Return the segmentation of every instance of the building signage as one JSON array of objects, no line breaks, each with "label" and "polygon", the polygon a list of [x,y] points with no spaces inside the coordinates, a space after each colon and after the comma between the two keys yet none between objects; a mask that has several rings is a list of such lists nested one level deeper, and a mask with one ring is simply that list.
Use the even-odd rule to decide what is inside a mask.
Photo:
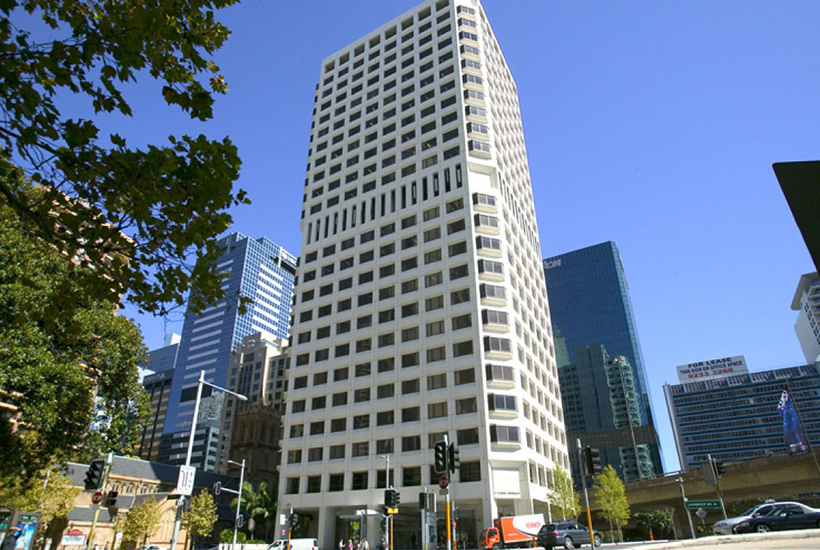
[{"label": "building signage", "polygon": [[736,356],[699,362],[677,366],[678,379],[681,384],[690,383],[699,381],[723,378],[743,374],[748,374],[748,371],[744,356]]},{"label": "building signage", "polygon": [[556,259],[548,260],[544,260],[543,263],[543,269],[547,270],[548,269],[556,268],[561,266],[562,259],[560,258],[554,258]]}]

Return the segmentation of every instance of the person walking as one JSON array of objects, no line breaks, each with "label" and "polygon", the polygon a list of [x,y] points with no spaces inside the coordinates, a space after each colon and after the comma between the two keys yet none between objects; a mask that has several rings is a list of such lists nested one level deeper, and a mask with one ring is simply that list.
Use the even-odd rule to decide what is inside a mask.
[{"label": "person walking", "polygon": [[349,539],[347,545],[347,550],[353,550],[353,544],[352,539]]},{"label": "person walking", "polygon": [[338,550],[345,550],[345,545],[343,539],[340,539],[338,543]]},{"label": "person walking", "polygon": [[16,545],[17,541],[21,535],[21,530],[16,527],[12,527],[7,533],[0,546],[0,550],[14,550]]}]

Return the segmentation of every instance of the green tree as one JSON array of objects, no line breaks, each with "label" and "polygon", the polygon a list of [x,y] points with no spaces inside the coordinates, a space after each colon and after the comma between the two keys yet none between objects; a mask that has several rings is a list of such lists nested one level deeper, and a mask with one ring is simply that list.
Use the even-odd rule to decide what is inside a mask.
[{"label": "green tree", "polygon": [[30,483],[24,483],[21,477],[0,478],[0,503],[6,506],[20,510],[37,510],[40,515],[39,526],[44,530],[54,519],[65,518],[74,507],[77,496],[81,493],[82,489],[72,485],[72,481],[56,468],[51,468],[45,484],[46,473],[39,475]]},{"label": "green tree", "polygon": [[[232,543],[234,533],[233,529],[223,529],[220,533],[219,537],[220,543]],[[237,543],[244,543],[248,540],[247,535],[243,532],[239,531],[237,534]]]},{"label": "green tree", "polygon": [[575,492],[569,471],[558,465],[551,471],[552,484],[551,489],[547,497],[551,506],[554,517],[560,516],[562,520],[576,517],[580,509],[580,499],[578,493]]},{"label": "green tree", "polygon": [[[145,361],[146,353],[139,330],[132,321],[115,315],[115,303],[87,296],[81,282],[89,269],[69,261],[51,245],[28,236],[21,228],[15,213],[0,201],[0,389],[5,393],[3,400],[18,406],[25,429],[12,435],[7,422],[0,423],[0,446],[4,456],[0,463],[0,480],[21,476],[32,481],[51,464],[72,460],[85,461],[107,451],[128,452],[136,440],[147,406],[147,397],[138,380],[137,365]],[[64,302],[72,303],[68,316],[53,316],[52,306]]]},{"label": "green tree", "polygon": [[[215,13],[238,0],[188,0],[184,2],[152,0],[7,0],[0,3],[0,151],[7,156],[0,167],[0,203],[11,207],[28,236],[43,240],[94,269],[82,282],[89,297],[117,302],[125,293],[141,310],[161,314],[181,305],[191,289],[190,306],[200,310],[223,295],[213,261],[219,252],[214,239],[231,227],[230,206],[249,203],[243,190],[233,191],[241,162],[230,139],[210,140],[203,135],[170,137],[165,144],[136,147],[117,134],[102,135],[96,119],[134,116],[126,96],[134,84],[156,81],[158,94],[170,106],[178,107],[195,121],[210,120],[215,96],[227,92],[227,86],[212,58],[231,33],[216,20]],[[29,181],[44,187],[44,196],[36,199],[2,176],[11,169],[10,157],[23,168]],[[76,97],[73,112],[94,111],[91,118],[73,118],[60,111],[58,97]]]},{"label": "green tree", "polygon": [[593,486],[596,502],[600,509],[600,515],[606,519],[610,525],[610,533],[612,534],[614,522],[617,526],[619,535],[619,540],[623,538],[620,535],[621,525],[626,523],[630,517],[630,510],[628,501],[625,494],[625,487],[612,465],[607,465],[604,469],[602,473],[595,478]]},{"label": "green tree", "polygon": [[184,513],[182,517],[182,525],[188,532],[189,541],[193,536],[204,537],[210,536],[217,519],[217,507],[211,494],[207,491],[201,491],[199,494],[191,499],[190,510]]},{"label": "green tree", "polygon": [[157,500],[151,499],[146,499],[139,504],[131,508],[128,512],[123,523],[122,531],[123,535],[123,541],[136,543],[147,542],[150,534],[154,533],[161,519],[161,509],[160,504]]},{"label": "green tree", "polygon": [[[252,483],[248,482],[244,482],[242,486],[242,492],[241,507],[248,519],[245,524],[253,539],[255,529],[261,521],[265,527],[267,536],[268,520],[273,517],[276,511],[276,503],[275,498],[269,490],[267,482],[261,482],[259,486],[258,490],[254,490]],[[236,506],[237,500],[235,497],[232,501],[232,506]]]},{"label": "green tree", "polygon": [[648,540],[651,534],[654,539],[670,539],[674,537],[674,534],[671,517],[667,514],[665,510],[657,510],[650,512],[638,512],[634,514],[634,519],[640,535],[643,539]]}]

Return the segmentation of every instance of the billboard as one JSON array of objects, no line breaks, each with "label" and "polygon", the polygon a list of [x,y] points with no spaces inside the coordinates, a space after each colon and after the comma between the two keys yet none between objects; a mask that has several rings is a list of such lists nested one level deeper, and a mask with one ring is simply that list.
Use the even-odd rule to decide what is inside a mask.
[{"label": "billboard", "polygon": [[749,373],[746,365],[744,356],[729,357],[676,366],[679,380],[681,384],[727,377]]}]

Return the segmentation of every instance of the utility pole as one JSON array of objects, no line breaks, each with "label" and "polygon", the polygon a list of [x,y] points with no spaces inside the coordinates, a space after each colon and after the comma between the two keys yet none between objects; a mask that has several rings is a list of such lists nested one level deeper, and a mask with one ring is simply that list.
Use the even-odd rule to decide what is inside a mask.
[{"label": "utility pole", "polygon": [[586,480],[586,472],[584,464],[582,447],[580,438],[576,439],[577,444],[578,456],[585,501],[587,520],[590,533],[590,540],[593,549],[595,547],[594,542],[594,533],[591,519],[591,515]]}]

